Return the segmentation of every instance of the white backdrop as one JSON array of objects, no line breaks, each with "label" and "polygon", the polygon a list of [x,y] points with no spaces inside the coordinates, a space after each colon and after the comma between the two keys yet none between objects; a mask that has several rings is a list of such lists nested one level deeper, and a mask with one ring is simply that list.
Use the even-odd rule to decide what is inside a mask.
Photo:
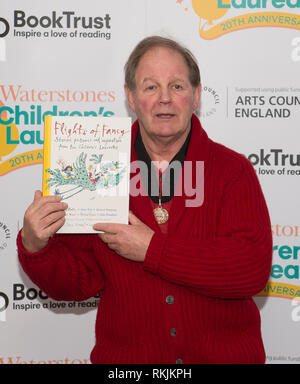
[{"label": "white backdrop", "polygon": [[0,4],[0,274],[0,363],[87,363],[94,343],[94,326],[98,297],[82,303],[59,303],[48,298],[28,280],[18,265],[15,240],[26,208],[32,201],[34,190],[41,189],[43,125],[43,113],[79,115],[90,113],[101,116],[128,116],[123,89],[124,76],[123,67],[129,54],[138,41],[147,35],[158,34],[173,37],[193,51],[199,62],[202,76],[203,92],[199,118],[210,137],[242,153],[251,160],[259,176],[269,208],[273,227],[274,244],[272,273],[267,287],[255,300],[261,311],[263,336],[267,355],[267,363],[300,363],[300,289],[299,265],[300,253],[299,189],[300,161],[299,141],[300,97],[300,1],[287,0],[280,3],[271,1],[163,0],[113,0],[91,1],[70,0],[45,2],[34,0],[2,0]]}]

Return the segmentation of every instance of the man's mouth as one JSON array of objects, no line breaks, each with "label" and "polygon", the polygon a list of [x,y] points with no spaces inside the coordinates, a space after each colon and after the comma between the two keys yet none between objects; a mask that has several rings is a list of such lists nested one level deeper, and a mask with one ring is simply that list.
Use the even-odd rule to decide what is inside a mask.
[{"label": "man's mouth", "polygon": [[161,119],[169,119],[175,116],[176,115],[172,114],[160,113],[161,114],[156,114],[156,118],[157,117]]}]

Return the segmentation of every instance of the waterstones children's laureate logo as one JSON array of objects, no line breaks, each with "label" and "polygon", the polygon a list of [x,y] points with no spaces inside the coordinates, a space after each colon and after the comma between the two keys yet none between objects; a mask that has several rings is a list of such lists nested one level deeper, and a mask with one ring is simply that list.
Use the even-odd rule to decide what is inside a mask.
[{"label": "waterstones children's laureate logo", "polygon": [[268,296],[289,299],[299,303],[300,297],[300,281],[299,283],[300,275],[299,265],[300,251],[300,246],[295,244],[295,241],[298,241],[300,234],[300,226],[293,224],[272,224],[272,230],[273,240],[274,240],[272,265],[270,279],[263,291],[258,294],[258,296]]},{"label": "waterstones children's laureate logo", "polygon": [[[103,104],[110,104],[115,102],[116,96],[115,91],[111,90],[72,90],[68,89],[48,90],[26,89],[22,86],[8,85],[0,84],[0,176],[22,167],[42,163],[43,161],[43,124],[45,115],[60,116],[83,116],[110,117],[114,115],[114,112],[106,108]],[[77,103],[93,105],[93,108],[82,111],[74,109],[73,105]],[[30,145],[39,147],[33,150],[23,150]],[[68,107],[61,107],[60,103],[67,103]],[[21,149],[21,153],[15,153]]]},{"label": "waterstones children's laureate logo", "polygon": [[296,245],[290,245],[287,244],[283,245],[274,245],[273,248],[273,264],[272,264],[270,280],[267,284],[263,291],[262,291],[256,296],[269,296],[290,299],[300,299],[299,269],[299,258],[300,246]]},{"label": "waterstones children's laureate logo", "polygon": [[11,355],[3,356],[4,355],[0,356],[0,364],[11,364],[15,365],[20,364],[24,365],[25,364],[44,364],[42,365],[49,364],[56,364],[54,365],[61,364],[90,364],[90,362],[89,358],[83,357],[78,358],[73,356],[74,357],[54,358],[48,359],[43,360],[39,358],[35,359],[30,358],[30,359],[27,358],[22,356],[16,355]]},{"label": "waterstones children's laureate logo", "polygon": [[272,235],[274,236],[283,238],[284,237],[290,238],[295,237],[300,237],[300,225],[295,225],[283,224],[285,225],[279,224],[276,224],[272,225]]},{"label": "waterstones children's laureate logo", "polygon": [[[300,16],[299,12],[300,6],[300,0],[208,0],[192,0],[192,6],[193,10],[199,17],[199,35],[205,39],[214,39],[227,33],[248,28],[263,27],[279,27],[300,30]],[[222,19],[226,16],[226,20]]]}]

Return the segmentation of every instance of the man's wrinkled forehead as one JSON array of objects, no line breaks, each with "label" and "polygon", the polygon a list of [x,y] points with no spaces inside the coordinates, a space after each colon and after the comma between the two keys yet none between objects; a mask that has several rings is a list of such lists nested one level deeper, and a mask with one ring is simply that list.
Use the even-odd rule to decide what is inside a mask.
[{"label": "man's wrinkled forehead", "polygon": [[160,71],[165,68],[165,72],[160,74],[165,75],[168,70],[173,64],[174,68],[174,62],[178,62],[177,70],[171,75],[173,81],[186,82],[187,78],[189,81],[189,69],[187,64],[183,56],[178,52],[174,49],[162,46],[158,46],[150,49],[143,54],[140,59],[136,68],[134,78],[136,86],[138,79],[140,83],[145,83],[148,81],[157,81],[157,74],[160,69]]}]

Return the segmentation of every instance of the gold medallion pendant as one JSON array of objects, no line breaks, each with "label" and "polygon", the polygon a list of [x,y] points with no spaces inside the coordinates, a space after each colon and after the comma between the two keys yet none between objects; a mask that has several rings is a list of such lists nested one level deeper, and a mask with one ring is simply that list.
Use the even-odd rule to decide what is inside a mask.
[{"label": "gold medallion pendant", "polygon": [[161,201],[162,189],[162,184],[161,186],[162,179],[161,170],[159,170],[159,203],[158,207],[153,210],[154,215],[156,220],[158,224],[163,224],[167,222],[169,218],[169,214],[167,210],[163,208],[162,207]]},{"label": "gold medallion pendant", "polygon": [[167,210],[165,209],[160,205],[160,206],[154,209],[153,212],[155,217],[158,224],[163,224],[167,222],[169,217],[169,214]]}]

